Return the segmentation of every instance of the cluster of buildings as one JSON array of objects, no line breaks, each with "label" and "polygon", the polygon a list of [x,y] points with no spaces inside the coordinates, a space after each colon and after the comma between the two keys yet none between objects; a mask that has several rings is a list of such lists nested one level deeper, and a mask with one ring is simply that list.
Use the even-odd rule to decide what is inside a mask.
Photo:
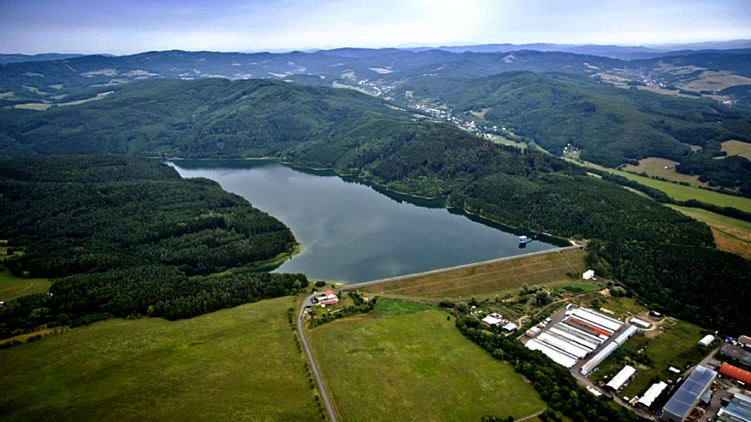
[{"label": "cluster of buildings", "polygon": [[331,290],[327,290],[326,292],[315,296],[311,299],[312,303],[319,306],[324,307],[333,305],[337,304],[339,299],[335,293]]},{"label": "cluster of buildings", "polygon": [[[587,358],[605,343],[624,326],[623,322],[586,308],[576,308],[566,311],[564,319],[538,334],[534,330],[526,335],[535,337],[526,342],[526,347],[532,350],[539,350],[557,363],[571,369],[580,360]],[[635,326],[629,326],[626,330],[609,343],[582,367],[582,373],[586,375],[619,345],[638,330]],[[602,351],[609,349],[607,353],[602,356]],[[593,359],[597,361],[589,366]]]},{"label": "cluster of buildings", "polygon": [[[723,378],[734,382],[739,386],[744,387],[751,384],[751,372],[727,363],[723,362],[717,371],[698,365],[694,370],[666,402],[659,415],[659,420],[666,422],[681,422],[693,420],[703,420],[704,412],[702,408],[697,408],[698,405],[709,406],[712,400],[712,396],[715,391],[722,391],[717,387],[716,378]],[[736,389],[740,392],[722,398],[722,404],[713,419],[717,421],[730,421],[734,422],[751,421],[751,396],[741,393],[742,389]]]},{"label": "cluster of buildings", "polygon": [[682,422],[686,420],[691,412],[700,401],[707,403],[711,400],[711,392],[710,387],[718,373],[702,366],[697,366],[694,370],[677,390],[673,394],[661,410],[660,420],[667,422]]},{"label": "cluster of buildings", "polygon": [[[670,367],[669,371],[679,377],[672,388],[670,381],[656,380],[640,397],[624,398],[631,405],[644,411],[654,412],[658,421],[675,422],[706,421],[706,416],[713,416],[714,421],[751,422],[751,390],[745,392],[751,382],[751,371],[723,362],[719,364],[709,363],[712,369],[699,365],[684,379],[680,378],[680,369]],[[632,318],[626,323],[606,315],[611,313],[603,309],[598,312],[592,309],[572,307],[568,305],[562,319],[548,328],[551,318],[527,331],[528,340],[524,346],[532,350],[539,350],[557,363],[568,368],[575,367],[584,377],[593,372],[600,363],[635,333],[653,327],[650,322]],[[728,339],[718,352],[748,366],[751,361],[751,337],[742,336],[737,339]],[[601,388],[616,395],[632,380],[637,376],[637,368],[627,364]],[[718,337],[710,334],[697,341],[700,346],[711,347]],[[603,393],[590,386],[589,391],[596,395]]]},{"label": "cluster of buildings", "polygon": [[504,318],[503,316],[497,313],[491,313],[482,319],[481,322],[488,326],[497,326],[501,327],[505,331],[510,332],[515,330],[518,328],[517,325]]}]

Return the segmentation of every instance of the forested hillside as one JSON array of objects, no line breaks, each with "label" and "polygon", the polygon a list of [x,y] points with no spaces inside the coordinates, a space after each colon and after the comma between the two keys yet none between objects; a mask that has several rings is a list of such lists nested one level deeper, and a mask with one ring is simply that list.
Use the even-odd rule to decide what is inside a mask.
[{"label": "forested hillside", "polygon": [[[0,146],[15,156],[54,152],[43,137],[59,132],[66,144],[63,152],[85,152],[72,138],[94,133],[100,138],[89,141],[87,152],[98,152],[90,143],[106,142],[100,149],[142,154],[144,150],[160,153],[177,152],[182,156],[258,155],[274,152],[266,143],[293,138],[308,140],[321,136],[333,137],[331,122],[321,122],[318,109],[311,114],[302,108],[279,110],[269,105],[255,120],[235,114],[249,103],[268,100],[254,95],[235,98],[213,85],[210,93],[197,86],[186,97],[163,88],[178,80],[215,78],[240,79],[261,78],[324,87],[349,87],[396,104],[442,106],[466,120],[478,120],[478,125],[509,127],[524,141],[533,142],[558,156],[569,143],[582,152],[580,158],[610,167],[636,162],[644,157],[662,157],[682,163],[674,168],[681,173],[696,176],[713,187],[751,196],[751,163],[741,155],[725,161],[720,142],[731,139],[751,142],[751,108],[748,91],[751,81],[751,55],[749,49],[657,52],[646,54],[649,59],[625,60],[616,58],[640,49],[611,47],[573,46],[533,45],[521,50],[515,46],[490,46],[486,48],[396,49],[363,49],[351,48],[282,54],[155,51],[126,56],[49,57],[47,61],[19,58],[23,62],[0,64],[0,106],[39,110],[97,101],[109,96],[121,98],[122,115],[77,114],[55,111],[48,127],[7,127],[0,122]],[[124,129],[132,131],[131,123],[143,119],[146,123],[138,136],[138,145],[118,135]],[[159,86],[146,103],[132,92],[143,89],[146,80]],[[179,117],[194,107],[199,113],[210,112],[205,121]],[[190,130],[189,138],[169,139],[170,149],[159,141],[177,131],[183,135]],[[242,151],[237,151],[237,136],[256,139]],[[298,93],[292,95],[308,107],[316,107],[303,98],[310,93]],[[101,130],[102,115],[106,123],[115,119],[109,130]],[[174,108],[175,112],[165,123],[158,119]],[[7,110],[11,122],[21,116]],[[211,113],[211,108],[224,107],[224,112]],[[216,101],[236,102],[233,107]]]},{"label": "forested hillside", "polygon": [[[449,125],[433,123],[387,106],[376,99],[354,92],[301,86],[269,81],[206,80],[176,83],[163,82],[91,104],[33,114],[6,113],[1,122],[15,151],[37,154],[72,152],[123,152],[140,155],[218,157],[274,156],[292,164],[318,168],[330,168],[410,195],[447,197],[447,204],[510,225],[575,238],[600,240],[605,248],[590,255],[600,274],[610,274],[657,309],[677,316],[690,306],[709,311],[687,315],[691,321],[735,332],[751,324],[751,316],[741,308],[750,298],[748,262],[716,251],[710,228],[673,210],[624,189],[614,183],[589,176],[585,170],[546,153],[497,145]],[[578,107],[588,114],[587,98],[577,98],[563,86],[557,88],[538,75],[522,73],[498,78],[519,86],[503,88],[522,96],[526,81],[542,78],[540,98],[563,102],[555,107]],[[170,265],[183,265],[186,273],[206,273],[200,262],[165,245],[165,253],[149,248],[132,248],[134,254]],[[689,259],[733,265],[710,274],[694,271]],[[675,294],[690,284],[693,294],[685,297]],[[643,252],[644,262],[631,257],[636,249]],[[736,317],[720,320],[720,312]],[[690,254],[676,254],[677,250],[691,250]],[[710,275],[714,281],[702,283]],[[604,95],[591,98],[604,101]],[[661,300],[667,295],[675,300]]]},{"label": "forested hillside", "polygon": [[259,274],[213,277],[207,275],[235,267],[252,267],[293,253],[296,243],[291,231],[276,219],[254,208],[241,197],[225,192],[215,182],[203,179],[183,180],[171,167],[144,159],[105,155],[101,156],[60,156],[0,161],[0,239],[6,240],[11,254],[2,263],[16,275],[58,279],[47,294],[24,297],[0,309],[0,338],[46,323],[81,322],[110,315],[123,316],[145,314],[175,318],[187,317],[265,297],[277,296],[307,285],[306,277]]},{"label": "forested hillside", "polygon": [[301,142],[340,139],[359,125],[381,119],[404,121],[409,117],[385,107],[380,100],[347,90],[322,89],[266,80],[232,81],[221,79],[181,82],[170,81],[144,82],[141,87],[111,98],[74,107],[53,108],[41,114],[20,110],[7,110],[0,114],[1,145],[4,153],[12,155],[118,153],[157,156],[205,157],[272,155]]},{"label": "forested hillside", "polygon": [[[569,75],[539,74],[528,72],[508,72],[476,80],[435,79],[410,82],[399,88],[421,98],[428,98],[438,104],[445,103],[457,113],[485,110],[481,124],[512,127],[516,134],[532,141],[558,156],[569,143],[580,150],[582,159],[609,167],[616,167],[622,164],[638,164],[638,160],[649,157],[659,157],[681,162],[677,169],[681,173],[703,175],[702,180],[731,189],[738,188],[746,196],[751,195],[751,163],[745,158],[736,156],[729,160],[716,160],[722,155],[721,142],[732,139],[751,142],[751,113],[725,106],[714,101],[674,97],[637,90],[628,90],[593,81],[591,77],[583,78]],[[701,149],[692,153],[692,146]]]}]

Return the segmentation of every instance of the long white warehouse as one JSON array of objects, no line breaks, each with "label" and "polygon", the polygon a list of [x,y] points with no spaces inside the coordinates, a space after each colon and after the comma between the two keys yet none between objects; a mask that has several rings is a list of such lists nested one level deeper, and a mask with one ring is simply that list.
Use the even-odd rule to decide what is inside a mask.
[{"label": "long white warehouse", "polygon": [[584,348],[588,349],[590,352],[598,347],[598,344],[587,340],[580,337],[574,334],[560,329],[556,326],[549,329],[550,333],[560,337],[564,338],[573,343]]},{"label": "long white warehouse", "polygon": [[621,328],[623,323],[619,321],[612,318],[607,317],[596,312],[583,308],[579,308],[574,310],[573,314],[580,318],[614,332]]},{"label": "long white warehouse", "polygon": [[587,356],[590,351],[574,343],[552,335],[547,332],[544,332],[537,337],[537,340],[546,343],[551,346],[561,350],[578,358],[581,359]]},{"label": "long white warehouse", "polygon": [[525,346],[531,350],[539,350],[555,362],[567,368],[570,368],[576,364],[577,360],[576,358],[562,352],[555,348],[551,347],[544,343],[539,342],[535,339],[532,339],[527,342]]}]

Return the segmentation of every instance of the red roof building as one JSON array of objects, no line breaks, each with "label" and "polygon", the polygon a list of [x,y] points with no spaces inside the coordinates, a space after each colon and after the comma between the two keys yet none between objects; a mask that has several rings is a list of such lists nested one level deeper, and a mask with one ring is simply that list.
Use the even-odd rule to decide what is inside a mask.
[{"label": "red roof building", "polygon": [[751,372],[747,371],[724,362],[719,369],[719,373],[724,376],[735,379],[744,383],[751,386]]}]

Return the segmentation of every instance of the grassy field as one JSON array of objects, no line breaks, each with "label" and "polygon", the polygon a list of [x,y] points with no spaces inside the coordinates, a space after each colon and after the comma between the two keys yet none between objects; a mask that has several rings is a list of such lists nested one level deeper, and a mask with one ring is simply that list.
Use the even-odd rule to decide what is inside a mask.
[{"label": "grassy field", "polygon": [[49,420],[66,421],[119,420],[279,420],[321,420],[308,379],[309,375],[287,320],[287,311],[294,299],[287,297],[264,301],[172,323],[161,319],[110,320],[0,351],[0,377],[3,381],[3,393],[0,397],[0,419],[7,421]]},{"label": "grassy field", "polygon": [[743,142],[735,140],[730,140],[722,143],[722,151],[726,152],[729,156],[734,155],[738,155],[750,160],[751,160],[751,143]]},{"label": "grassy field", "polygon": [[8,302],[9,301],[19,297],[31,294],[47,292],[52,283],[49,279],[33,278],[29,279],[14,276],[6,270],[3,269],[0,273],[0,301]]},{"label": "grassy field", "polygon": [[475,295],[486,295],[499,292],[506,292],[520,288],[524,284],[568,283],[572,281],[567,273],[581,274],[585,269],[584,263],[585,251],[578,249],[569,249],[562,251],[557,251],[525,257],[516,257],[468,267],[420,276],[412,277],[366,287],[361,290],[374,294],[391,294],[438,298],[446,298],[469,297]]},{"label": "grassy field", "polygon": [[527,146],[525,143],[516,142],[503,136],[498,135],[494,135],[492,139],[492,142],[503,145],[512,146],[521,149],[521,150],[525,150]]},{"label": "grassy field", "polygon": [[522,380],[507,363],[496,360],[480,348],[462,336],[454,326],[453,317],[447,321],[447,313],[434,309],[425,311],[425,304],[405,304],[382,298],[373,313],[334,321],[310,330],[308,337],[342,420],[349,421],[439,420],[454,421],[478,420],[486,414],[504,418],[510,415],[517,419],[544,409],[545,405],[533,388]]},{"label": "grassy field", "polygon": [[751,198],[740,197],[691,186],[687,186],[642,176],[624,171],[607,168],[590,163],[570,160],[584,166],[595,168],[613,173],[635,181],[639,183],[662,191],[675,200],[684,201],[692,199],[707,203],[725,207],[732,207],[747,212],[751,212]]},{"label": "grassy field", "polygon": [[13,106],[13,108],[22,109],[26,109],[39,111],[43,111],[48,109],[53,105],[49,103],[26,103],[24,104],[18,104]]},{"label": "grassy field", "polygon": [[735,74],[729,71],[721,71],[705,70],[695,79],[683,85],[682,88],[695,91],[709,90],[714,91],[720,91],[728,87],[734,86],[751,84],[751,79],[740,75]]},{"label": "grassy field", "polygon": [[669,205],[671,207],[689,216],[705,223],[711,227],[718,249],[737,254],[751,260],[751,222],[740,220],[710,212],[702,209]]},{"label": "grassy field", "polygon": [[650,176],[657,176],[671,181],[682,182],[686,182],[694,186],[707,186],[709,184],[699,181],[699,176],[692,176],[679,173],[675,171],[675,166],[677,162],[661,158],[653,157],[641,159],[638,166],[630,165],[626,165],[624,168],[625,171],[636,173],[640,173],[644,172]]},{"label": "grassy field", "polygon": [[[599,371],[593,376],[593,380],[601,379],[606,375],[613,375],[622,368],[624,364],[629,364],[637,368],[637,374],[633,381],[620,392],[620,396],[632,397],[643,394],[653,382],[655,376],[663,381],[674,380],[679,376],[668,371],[669,366],[677,367],[682,372],[691,366],[696,364],[712,350],[696,344],[703,335],[700,327],[683,321],[671,321],[664,324],[650,335],[640,334],[634,336],[621,346],[624,350],[615,352],[599,365]],[[629,350],[637,353],[641,348],[652,364],[648,366],[642,363],[624,360],[625,351]]]}]

